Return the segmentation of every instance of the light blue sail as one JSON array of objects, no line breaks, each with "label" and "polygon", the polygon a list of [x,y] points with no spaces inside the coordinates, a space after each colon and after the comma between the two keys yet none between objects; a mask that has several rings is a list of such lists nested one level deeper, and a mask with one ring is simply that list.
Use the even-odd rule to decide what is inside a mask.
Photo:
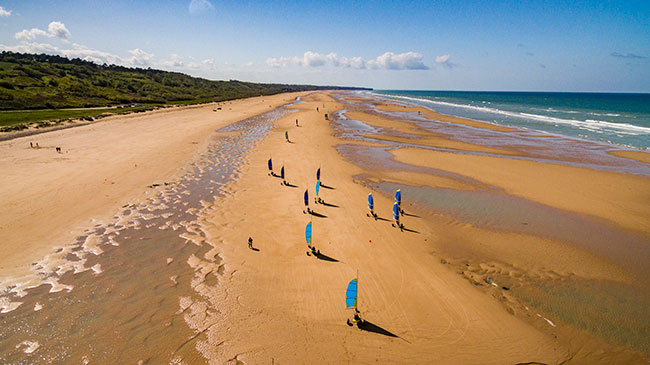
[{"label": "light blue sail", "polygon": [[357,280],[356,278],[351,280],[347,288],[346,293],[346,304],[347,308],[356,308],[357,306]]},{"label": "light blue sail", "polygon": [[316,196],[318,196],[319,195],[320,181],[318,180],[316,184],[316,190],[315,188]]},{"label": "light blue sail", "polygon": [[371,192],[370,194],[369,192],[368,197],[368,206],[370,211],[373,211],[374,207],[374,200]]},{"label": "light blue sail", "polygon": [[399,219],[399,209],[398,202],[395,202],[393,206],[393,219],[396,221],[400,220]]},{"label": "light blue sail", "polygon": [[309,245],[311,243],[312,235],[312,224],[313,223],[309,222],[306,227],[305,232],[306,241]]}]

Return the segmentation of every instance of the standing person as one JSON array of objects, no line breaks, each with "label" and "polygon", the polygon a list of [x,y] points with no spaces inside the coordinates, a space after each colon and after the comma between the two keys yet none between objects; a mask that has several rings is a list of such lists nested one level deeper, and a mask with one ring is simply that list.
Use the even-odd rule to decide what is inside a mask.
[{"label": "standing person", "polygon": [[285,131],[285,138],[286,142],[289,142],[288,131]]},{"label": "standing person", "polygon": [[30,141],[30,148],[31,148],[35,147],[33,145],[33,143],[34,142]]},{"label": "standing person", "polygon": [[298,119],[296,119],[296,126],[300,126],[298,124]]},{"label": "standing person", "polygon": [[249,249],[253,249],[253,241],[252,237],[249,237],[248,242],[248,247]]}]

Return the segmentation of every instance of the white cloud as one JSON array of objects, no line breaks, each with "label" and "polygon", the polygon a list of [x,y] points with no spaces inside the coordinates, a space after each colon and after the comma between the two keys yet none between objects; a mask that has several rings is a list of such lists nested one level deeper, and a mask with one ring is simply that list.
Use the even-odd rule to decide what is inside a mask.
[{"label": "white cloud", "polygon": [[424,70],[429,68],[423,63],[423,57],[420,53],[412,52],[408,52],[399,54],[395,54],[392,52],[387,52],[373,60],[368,62],[368,68],[378,68],[392,70],[399,70],[403,69],[414,70]]},{"label": "white cloud", "polygon": [[12,11],[13,10],[7,10],[0,6],[0,17],[7,17],[11,15]]},{"label": "white cloud", "polygon": [[322,66],[329,62],[335,66],[339,66],[340,62],[336,54],[334,53],[330,53],[326,55],[308,51],[304,53],[303,58],[300,64],[307,66],[314,67]]},{"label": "white cloud", "polygon": [[40,29],[36,28],[31,28],[33,29],[26,29],[19,32],[15,33],[15,38],[22,41],[28,41],[33,40],[38,36],[48,36],[48,33]]},{"label": "white cloud", "polygon": [[15,33],[15,38],[22,41],[30,41],[34,40],[38,36],[43,36],[51,38],[57,37],[67,43],[67,39],[70,37],[70,33],[63,23],[56,21],[52,21],[48,26],[48,30],[47,32],[41,29],[35,28],[22,30],[22,31]]},{"label": "white cloud", "polygon": [[271,67],[278,68],[283,67],[287,67],[292,59],[285,57],[280,57],[278,58],[269,58],[266,60],[266,64]]},{"label": "white cloud", "polygon": [[172,68],[181,68],[185,66],[185,62],[183,61],[182,57],[177,54],[172,54],[168,60],[164,60],[159,63],[161,65],[165,67]]},{"label": "white cloud", "polygon": [[448,55],[437,56],[435,59],[436,63],[446,63],[451,57],[451,55],[447,54]]},{"label": "white cloud", "polygon": [[342,56],[338,56],[334,53],[322,54],[310,51],[306,51],[302,58],[295,57],[291,58],[286,57],[270,58],[266,60],[267,65],[275,68],[286,67],[293,63],[300,66],[317,67],[323,66],[328,64],[335,67],[362,69],[368,68],[373,69],[401,70],[405,69],[410,70],[425,70],[430,68],[423,63],[423,57],[420,53],[409,52],[398,54],[391,52],[387,52],[373,60],[366,61],[359,57],[354,57],[350,58]]},{"label": "white cloud", "polygon": [[440,56],[436,56],[435,61],[436,63],[448,68],[452,68],[456,66],[456,64],[450,61],[452,57],[450,54]]},{"label": "white cloud", "polygon": [[70,37],[70,33],[63,23],[56,21],[52,21],[48,26],[48,32],[51,36],[66,40]]},{"label": "white cloud", "polygon": [[70,58],[79,58],[87,61],[91,61],[100,64],[106,63],[110,64],[131,65],[129,61],[115,55],[97,50],[92,49],[82,45],[77,44],[73,44],[71,48],[62,49],[50,44],[31,42],[23,42],[14,46],[0,45],[0,50],[25,53],[34,53],[38,54],[42,53],[63,56]]},{"label": "white cloud", "polygon": [[138,48],[127,51],[133,56],[129,60],[132,65],[142,67],[150,66],[154,55],[146,52]]},{"label": "white cloud", "polygon": [[196,14],[213,9],[214,9],[213,5],[211,4],[209,0],[191,0],[190,4],[189,5],[189,12],[192,14]]},{"label": "white cloud", "polygon": [[215,60],[212,58],[208,59],[205,59],[202,61],[201,62],[206,68],[210,69],[214,69],[215,67]]}]

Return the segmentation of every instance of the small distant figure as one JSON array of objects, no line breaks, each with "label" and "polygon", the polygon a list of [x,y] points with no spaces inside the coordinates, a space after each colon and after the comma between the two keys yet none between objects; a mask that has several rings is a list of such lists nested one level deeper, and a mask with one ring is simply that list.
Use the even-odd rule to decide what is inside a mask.
[{"label": "small distant figure", "polygon": [[290,142],[289,141],[288,131],[285,131],[285,138],[286,142]]},{"label": "small distant figure", "polygon": [[61,147],[56,147],[56,151],[57,153],[61,153]]},{"label": "small distant figure", "polygon": [[299,127],[298,120],[298,119],[297,118],[295,122],[297,127],[298,125]]},{"label": "small distant figure", "polygon": [[35,148],[38,149],[40,148],[38,142],[35,143]]},{"label": "small distant figure", "polygon": [[317,106],[316,108],[317,112],[319,112],[319,108]]},{"label": "small distant figure", "polygon": [[248,242],[248,247],[249,249],[253,249],[253,241],[252,237],[249,237]]},{"label": "small distant figure", "polygon": [[328,115],[327,112],[324,116],[327,121],[328,119]]},{"label": "small distant figure", "polygon": [[31,140],[30,143],[30,148],[34,148],[33,142]]}]

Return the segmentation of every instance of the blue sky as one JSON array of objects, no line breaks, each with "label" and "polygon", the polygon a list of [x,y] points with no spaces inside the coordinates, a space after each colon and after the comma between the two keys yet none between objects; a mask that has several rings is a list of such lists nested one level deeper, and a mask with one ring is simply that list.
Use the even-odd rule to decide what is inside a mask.
[{"label": "blue sky", "polygon": [[211,79],[238,79],[247,81],[362,86],[385,89],[570,91],[650,92],[650,1],[427,1],[343,1],[332,3],[320,1],[219,1],[215,0],[91,1],[0,0],[0,50],[58,54],[103,62],[178,71]]}]

